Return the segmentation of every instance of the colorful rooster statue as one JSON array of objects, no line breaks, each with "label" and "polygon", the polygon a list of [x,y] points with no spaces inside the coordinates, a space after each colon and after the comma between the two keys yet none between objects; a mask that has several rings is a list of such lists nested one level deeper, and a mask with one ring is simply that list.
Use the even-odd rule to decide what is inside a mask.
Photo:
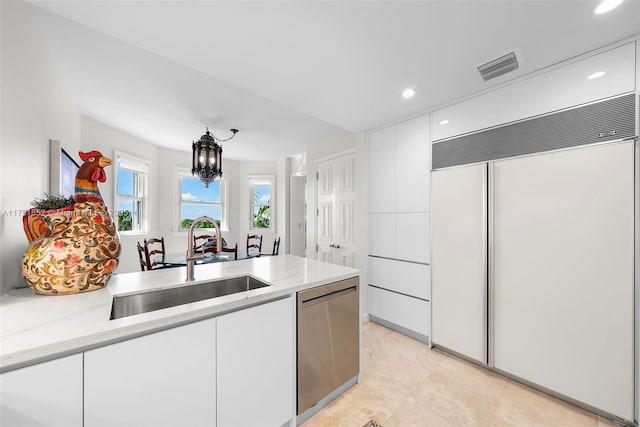
[{"label": "colorful rooster statue", "polygon": [[71,294],[99,289],[106,285],[118,263],[118,258],[121,248],[115,226],[100,194],[97,182],[106,182],[106,175],[103,168],[110,165],[112,161],[96,150],[87,153],[79,152],[80,157],[84,162],[76,174],[74,204],[66,208],[49,211],[30,209],[23,217],[23,226],[30,244],[22,262],[22,272],[26,281],[36,293],[50,295],[60,295]]}]

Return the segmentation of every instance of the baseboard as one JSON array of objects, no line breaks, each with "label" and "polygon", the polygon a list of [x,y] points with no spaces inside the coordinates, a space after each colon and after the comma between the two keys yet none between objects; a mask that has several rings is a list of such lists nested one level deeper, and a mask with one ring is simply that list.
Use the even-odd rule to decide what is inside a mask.
[{"label": "baseboard", "polygon": [[430,345],[429,336],[419,333],[407,328],[388,321],[377,317],[373,315],[369,315],[370,321],[374,322],[407,336]]},{"label": "baseboard", "polygon": [[364,324],[369,322],[370,320],[370,315],[367,313],[363,313],[361,316],[361,323]]}]

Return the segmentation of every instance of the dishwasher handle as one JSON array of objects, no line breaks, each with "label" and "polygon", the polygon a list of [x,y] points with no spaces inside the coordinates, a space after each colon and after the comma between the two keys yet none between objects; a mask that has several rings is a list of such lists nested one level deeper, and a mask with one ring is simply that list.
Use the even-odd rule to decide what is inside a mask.
[{"label": "dishwasher handle", "polygon": [[355,285],[348,288],[343,289],[319,296],[310,298],[302,301],[302,309],[331,300],[357,291],[357,286]]}]

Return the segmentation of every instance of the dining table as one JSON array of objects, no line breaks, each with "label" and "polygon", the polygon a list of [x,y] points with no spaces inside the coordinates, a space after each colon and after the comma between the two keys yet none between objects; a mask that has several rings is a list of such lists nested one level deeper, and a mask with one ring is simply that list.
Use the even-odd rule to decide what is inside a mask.
[{"label": "dining table", "polygon": [[[186,251],[181,252],[165,253],[158,261],[162,264],[163,268],[169,268],[173,267],[186,266]],[[226,252],[215,253],[211,252],[205,253],[203,258],[196,260],[196,264],[201,264],[234,261],[234,253]],[[238,253],[237,260],[245,259],[249,258],[245,249],[238,249]]]}]

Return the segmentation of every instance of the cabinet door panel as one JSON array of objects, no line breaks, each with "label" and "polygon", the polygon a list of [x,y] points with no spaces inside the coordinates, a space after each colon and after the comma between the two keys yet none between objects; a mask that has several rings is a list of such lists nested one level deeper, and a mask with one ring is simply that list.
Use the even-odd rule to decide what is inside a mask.
[{"label": "cabinet door panel", "polygon": [[482,164],[438,171],[432,173],[432,208],[433,244],[432,281],[432,300],[433,308],[432,325],[433,342],[481,362],[486,362],[487,324],[486,241],[485,237],[486,221],[487,172],[486,165]]},{"label": "cabinet door panel", "polygon": [[294,368],[294,299],[290,297],[285,299],[261,305],[218,317],[218,355],[217,362],[218,384],[218,425],[227,427],[236,426],[280,426],[294,417]]},{"label": "cabinet door panel", "polygon": [[396,216],[393,214],[369,214],[369,254],[379,256],[393,258],[395,257],[395,224]]},{"label": "cabinet door panel", "polygon": [[395,258],[405,260],[423,263],[430,263],[429,213],[397,213],[395,217]]},{"label": "cabinet door panel", "polygon": [[418,333],[426,337],[429,336],[430,302],[378,288],[368,286],[367,304],[369,313],[382,319]]},{"label": "cabinet door panel", "polygon": [[397,125],[396,136],[396,154],[395,158],[396,164],[395,171],[396,175],[395,212],[401,213],[412,212],[429,212],[429,186],[430,164],[429,115],[425,115],[404,122]]},{"label": "cabinet door panel", "polygon": [[83,425],[82,412],[82,354],[78,354],[4,373],[0,375],[0,424],[4,427],[45,425],[52,426],[79,427]]},{"label": "cabinet door panel", "polygon": [[633,420],[633,337],[634,187],[633,142],[564,151],[495,163],[494,184],[495,264],[495,367],[628,420]]},{"label": "cabinet door panel", "polygon": [[85,352],[85,427],[100,426],[110,427],[121,426],[183,426],[188,425],[215,426],[216,391],[215,364],[215,318],[201,321],[114,344]]},{"label": "cabinet door panel", "polygon": [[429,266],[410,262],[406,262],[373,257],[369,257],[369,266],[370,276],[369,283],[375,286],[427,300],[431,298]]},{"label": "cabinet door panel", "polygon": [[369,200],[368,207],[370,213],[387,213],[395,211],[395,196],[394,194],[396,186],[395,181],[395,136],[396,130],[395,125],[387,128],[373,132],[368,135],[368,188]]}]

